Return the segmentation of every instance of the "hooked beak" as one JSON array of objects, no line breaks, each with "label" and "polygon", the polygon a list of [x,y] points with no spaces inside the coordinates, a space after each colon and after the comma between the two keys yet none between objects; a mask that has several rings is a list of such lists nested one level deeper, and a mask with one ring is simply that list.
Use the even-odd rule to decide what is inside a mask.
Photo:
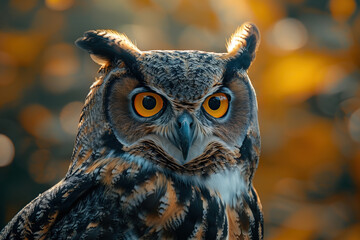
[{"label": "hooked beak", "polygon": [[186,161],[189,151],[190,148],[193,141],[194,131],[193,123],[193,119],[189,113],[185,112],[179,116],[176,121],[177,121],[177,129],[176,127],[177,133],[177,137],[175,141],[179,148],[182,152],[184,161]]}]

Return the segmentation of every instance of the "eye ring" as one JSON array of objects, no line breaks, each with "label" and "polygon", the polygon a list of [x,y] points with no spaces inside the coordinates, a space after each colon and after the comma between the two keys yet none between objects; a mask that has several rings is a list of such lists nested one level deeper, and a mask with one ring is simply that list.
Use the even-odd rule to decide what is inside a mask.
[{"label": "eye ring", "polygon": [[153,92],[142,92],[135,95],[133,102],[133,106],[137,114],[141,116],[146,118],[151,117],[155,115],[161,111],[164,105],[164,102],[161,96]]},{"label": "eye ring", "polygon": [[228,96],[224,93],[215,93],[206,98],[203,104],[203,107],[206,112],[211,116],[215,118],[220,118],[224,116],[227,112],[229,107],[229,100]]}]

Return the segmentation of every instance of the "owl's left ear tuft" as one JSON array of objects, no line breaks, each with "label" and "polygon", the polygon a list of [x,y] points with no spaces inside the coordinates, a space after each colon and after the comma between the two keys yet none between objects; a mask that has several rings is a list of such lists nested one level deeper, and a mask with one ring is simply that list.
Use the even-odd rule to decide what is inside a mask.
[{"label": "owl's left ear tuft", "polygon": [[255,59],[255,54],[260,42],[260,34],[258,29],[255,24],[251,23],[244,23],[231,37],[227,44],[227,49],[228,53],[227,53],[226,57],[237,62],[238,62],[238,66],[244,69],[248,69],[251,63]]},{"label": "owl's left ear tuft", "polygon": [[136,62],[136,58],[142,53],[126,36],[115,31],[109,30],[92,30],[84,33],[84,37],[77,39],[75,43],[78,47],[88,51],[95,62],[101,65],[111,64],[118,60],[122,60],[130,69]]}]

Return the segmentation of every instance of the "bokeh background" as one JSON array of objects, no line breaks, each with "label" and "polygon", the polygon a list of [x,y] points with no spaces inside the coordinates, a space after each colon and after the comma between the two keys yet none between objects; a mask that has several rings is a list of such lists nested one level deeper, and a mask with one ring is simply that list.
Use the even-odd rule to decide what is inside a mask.
[{"label": "bokeh background", "polygon": [[257,91],[259,106],[259,118],[262,136],[262,154],[254,182],[262,200],[265,217],[265,239],[360,239],[360,71],[360,0],[135,0],[0,0],[0,229],[4,226],[25,204],[60,180],[67,171],[71,154],[81,107],[98,68],[86,53],[76,48],[73,43],[84,31],[92,29],[114,29],[127,34],[142,50],[161,49],[195,49],[219,52],[226,51],[225,42],[240,24],[246,21],[257,23],[262,35],[262,42],[255,62],[250,69],[249,74]]}]

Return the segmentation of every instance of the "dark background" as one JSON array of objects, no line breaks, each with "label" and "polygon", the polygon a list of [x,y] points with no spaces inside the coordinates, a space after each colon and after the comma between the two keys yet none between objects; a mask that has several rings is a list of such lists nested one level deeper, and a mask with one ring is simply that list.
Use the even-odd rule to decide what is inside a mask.
[{"label": "dark background", "polygon": [[236,28],[246,21],[257,23],[262,35],[262,42],[255,62],[250,69],[249,73],[258,95],[260,125],[262,137],[262,154],[254,182],[262,200],[265,216],[265,239],[360,239],[359,207],[360,169],[360,20],[359,10],[360,1],[350,0],[221,0],[117,0],[0,0],[0,229],[4,226],[19,210],[40,193],[59,181],[67,171],[82,105],[98,67],[86,53],[76,48],[73,42],[87,30],[103,28],[124,32],[141,50],[160,49],[195,49],[219,52],[226,51],[225,44]]}]

